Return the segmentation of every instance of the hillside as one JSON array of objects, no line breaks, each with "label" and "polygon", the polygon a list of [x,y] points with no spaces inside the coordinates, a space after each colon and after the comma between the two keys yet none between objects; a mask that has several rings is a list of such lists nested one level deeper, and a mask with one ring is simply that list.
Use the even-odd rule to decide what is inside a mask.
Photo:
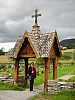
[{"label": "hillside", "polygon": [[61,46],[70,48],[75,49],[75,39],[65,39],[64,41],[63,39],[60,43]]},{"label": "hillside", "polygon": [[5,55],[0,55],[0,64],[5,64],[12,63],[14,62]]}]

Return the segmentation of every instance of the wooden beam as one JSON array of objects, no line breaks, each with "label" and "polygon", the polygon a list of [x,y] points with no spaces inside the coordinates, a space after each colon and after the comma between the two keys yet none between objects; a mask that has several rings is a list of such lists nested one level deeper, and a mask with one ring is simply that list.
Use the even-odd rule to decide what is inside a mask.
[{"label": "wooden beam", "polygon": [[25,85],[27,85],[27,80],[28,68],[28,58],[25,58]]},{"label": "wooden beam", "polygon": [[15,69],[14,74],[14,78],[15,82],[18,82],[19,78],[19,60],[16,59],[15,64],[15,66],[14,71]]},{"label": "wooden beam", "polygon": [[28,55],[29,54],[25,55],[26,54],[22,55],[22,54],[18,56],[21,58],[35,58],[36,56],[34,54]]},{"label": "wooden beam", "polygon": [[50,60],[47,58],[45,58],[44,61],[44,66],[45,70],[44,77],[44,92],[47,92],[48,90],[48,82],[49,72]]},{"label": "wooden beam", "polygon": [[57,74],[58,72],[57,68],[58,66],[58,62],[57,58],[53,60],[53,79],[56,80],[58,76]]}]

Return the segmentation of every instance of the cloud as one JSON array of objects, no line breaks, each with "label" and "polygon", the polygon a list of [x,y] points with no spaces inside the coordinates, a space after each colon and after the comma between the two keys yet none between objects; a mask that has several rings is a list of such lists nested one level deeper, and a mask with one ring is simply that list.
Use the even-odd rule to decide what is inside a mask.
[{"label": "cloud", "polygon": [[4,50],[4,52],[8,52],[9,50],[15,46],[15,42],[9,42],[5,43],[0,43],[0,49],[3,48]]},{"label": "cloud", "polygon": [[20,34],[21,36],[25,30],[30,31],[31,31],[32,23],[33,25],[34,21],[31,17],[33,13],[34,15],[34,10],[35,8],[39,9],[39,13],[43,14],[42,15],[42,16],[38,18],[38,22],[41,27],[41,31],[46,32],[50,31],[50,32],[55,30],[55,28],[58,32],[58,33],[60,40],[68,37],[75,37],[75,28],[74,30],[75,24],[75,0],[0,0],[0,42],[16,41],[16,40]]}]

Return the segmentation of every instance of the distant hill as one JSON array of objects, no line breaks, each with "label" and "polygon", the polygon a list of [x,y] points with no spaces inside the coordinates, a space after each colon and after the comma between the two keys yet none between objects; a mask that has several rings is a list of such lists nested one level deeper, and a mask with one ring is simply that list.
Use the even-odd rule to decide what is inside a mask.
[{"label": "distant hill", "polygon": [[61,46],[69,48],[75,49],[75,39],[64,39],[66,40],[62,40],[60,43]]}]

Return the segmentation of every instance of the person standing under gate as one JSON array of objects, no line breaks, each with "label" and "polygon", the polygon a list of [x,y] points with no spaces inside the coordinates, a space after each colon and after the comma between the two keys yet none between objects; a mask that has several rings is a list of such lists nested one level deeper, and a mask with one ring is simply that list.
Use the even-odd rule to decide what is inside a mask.
[{"label": "person standing under gate", "polygon": [[30,82],[30,91],[34,91],[33,90],[34,79],[36,78],[36,69],[34,63],[32,62],[28,69],[29,78]]}]

